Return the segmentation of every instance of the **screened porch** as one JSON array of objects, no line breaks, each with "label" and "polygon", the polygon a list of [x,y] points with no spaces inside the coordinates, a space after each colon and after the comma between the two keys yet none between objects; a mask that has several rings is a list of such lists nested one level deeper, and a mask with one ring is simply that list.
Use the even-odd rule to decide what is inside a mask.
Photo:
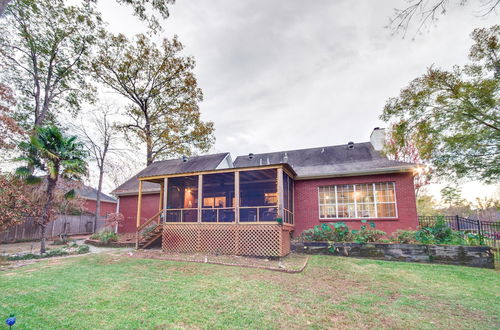
[{"label": "screened porch", "polygon": [[[272,255],[282,255],[287,253],[290,233],[294,226],[293,204],[293,171],[287,164],[271,166],[263,166],[251,168],[235,168],[194,173],[184,175],[180,174],[140,178],[139,188],[137,225],[138,241],[142,231],[150,225],[155,223],[163,226],[162,247],[166,250],[172,250],[180,252],[213,252],[237,254]],[[142,205],[142,185],[144,181],[159,183],[161,187],[158,213],[141,225],[139,216]]]}]

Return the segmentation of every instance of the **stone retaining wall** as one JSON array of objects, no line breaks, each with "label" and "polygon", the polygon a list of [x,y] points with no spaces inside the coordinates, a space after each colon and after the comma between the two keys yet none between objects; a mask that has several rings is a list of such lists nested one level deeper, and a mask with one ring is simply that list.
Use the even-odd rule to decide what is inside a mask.
[{"label": "stone retaining wall", "polygon": [[98,240],[90,239],[88,239],[83,242],[86,244],[87,244],[99,247],[117,247],[115,248],[124,247],[135,247],[135,243],[133,242],[111,242],[105,243]]},{"label": "stone retaining wall", "polygon": [[414,262],[434,263],[458,265],[486,268],[494,268],[494,257],[490,247],[480,246],[467,246],[433,245],[401,244],[372,243],[366,244],[350,243],[308,242],[292,242],[292,251],[297,252],[311,254],[322,254],[375,259],[382,260]]}]

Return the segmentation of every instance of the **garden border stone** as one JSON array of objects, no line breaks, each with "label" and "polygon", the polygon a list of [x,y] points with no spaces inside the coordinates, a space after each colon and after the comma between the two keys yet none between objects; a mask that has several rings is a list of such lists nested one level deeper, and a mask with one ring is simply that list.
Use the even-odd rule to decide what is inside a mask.
[{"label": "garden border stone", "polygon": [[313,254],[333,255],[350,257],[365,258],[380,260],[412,262],[431,263],[458,265],[485,268],[495,268],[494,263],[494,256],[490,247],[486,246],[465,246],[443,245],[408,244],[388,243],[349,243],[315,242],[292,242],[292,251],[300,253]]}]

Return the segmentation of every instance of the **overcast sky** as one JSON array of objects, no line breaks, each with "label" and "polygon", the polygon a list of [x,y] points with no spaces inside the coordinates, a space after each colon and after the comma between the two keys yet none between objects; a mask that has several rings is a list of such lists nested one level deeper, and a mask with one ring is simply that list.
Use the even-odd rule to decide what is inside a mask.
[{"label": "overcast sky", "polygon": [[[394,36],[385,28],[394,8],[406,5],[404,0],[365,1],[331,0],[300,1],[290,0],[244,1],[216,0],[179,0],[171,9],[170,18],[165,22],[163,35],[169,38],[176,34],[185,46],[185,54],[193,56],[197,63],[195,72],[205,100],[200,104],[203,119],[215,122],[216,142],[212,152],[231,152],[233,156],[244,154],[342,144],[352,141],[359,142],[368,141],[372,128],[385,125],[378,118],[387,99],[394,96],[410,81],[423,73],[431,65],[443,68],[465,63],[471,42],[469,35],[475,27],[488,27],[498,21],[498,16],[480,17],[468,6],[453,8],[433,27],[412,39]],[[111,31],[124,33],[130,36],[145,30],[144,23],[132,18],[130,8],[119,6],[113,1],[100,1],[99,5]]]}]

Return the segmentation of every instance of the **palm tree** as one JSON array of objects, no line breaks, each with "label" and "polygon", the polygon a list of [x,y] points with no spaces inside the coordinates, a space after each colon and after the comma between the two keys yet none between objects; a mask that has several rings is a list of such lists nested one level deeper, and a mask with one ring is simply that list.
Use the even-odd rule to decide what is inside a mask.
[{"label": "palm tree", "polygon": [[[41,227],[41,244],[40,253],[45,253],[45,230],[48,223],[53,220],[54,204],[54,194],[59,178],[78,180],[87,173],[87,166],[86,161],[87,153],[82,143],[78,142],[76,136],[65,136],[58,127],[54,126],[36,127],[35,134],[31,137],[29,142],[21,142],[20,147],[24,154],[16,160],[26,162],[27,166],[21,167],[16,170],[16,174],[24,178],[27,183],[39,183],[43,180],[35,175],[31,169],[42,171],[46,173],[46,184],[45,196],[42,207],[40,219],[38,223]],[[65,197],[70,198],[74,197],[75,193],[72,189],[65,193]]]}]

